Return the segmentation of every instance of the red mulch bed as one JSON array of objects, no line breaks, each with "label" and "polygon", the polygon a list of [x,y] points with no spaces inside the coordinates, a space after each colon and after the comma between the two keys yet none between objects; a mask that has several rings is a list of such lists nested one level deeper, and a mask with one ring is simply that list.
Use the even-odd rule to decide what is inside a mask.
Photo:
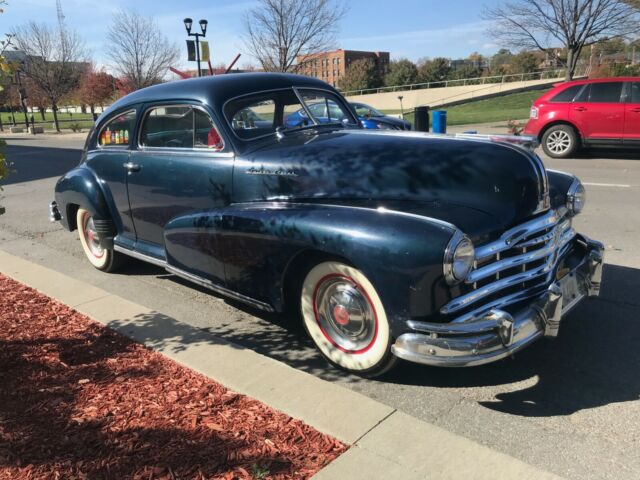
[{"label": "red mulch bed", "polygon": [[346,445],[256,401],[234,392],[93,321],[71,309],[17,282],[0,275],[0,479],[95,479],[308,478],[347,449]]}]

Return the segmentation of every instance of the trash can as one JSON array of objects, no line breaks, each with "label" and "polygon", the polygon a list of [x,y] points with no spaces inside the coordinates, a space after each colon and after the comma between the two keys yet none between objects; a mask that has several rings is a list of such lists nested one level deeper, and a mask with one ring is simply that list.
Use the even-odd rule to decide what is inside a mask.
[{"label": "trash can", "polygon": [[415,108],[414,127],[416,131],[429,132],[429,108],[425,106],[419,106]]},{"label": "trash can", "polygon": [[442,110],[434,110],[432,113],[432,129],[433,133],[439,133],[443,134],[446,133],[446,111]]}]

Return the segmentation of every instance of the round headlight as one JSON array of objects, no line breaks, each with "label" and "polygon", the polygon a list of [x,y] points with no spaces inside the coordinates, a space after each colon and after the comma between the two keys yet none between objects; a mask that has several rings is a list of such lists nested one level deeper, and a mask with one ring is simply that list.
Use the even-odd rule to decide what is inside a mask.
[{"label": "round headlight", "polygon": [[444,262],[444,273],[446,281],[452,285],[460,282],[466,279],[473,267],[475,259],[475,252],[474,247],[470,239],[460,232],[456,231],[445,251]]},{"label": "round headlight", "polygon": [[583,210],[586,199],[586,192],[584,187],[580,181],[576,179],[572,184],[567,194],[567,208],[570,216],[574,216],[578,214]]}]

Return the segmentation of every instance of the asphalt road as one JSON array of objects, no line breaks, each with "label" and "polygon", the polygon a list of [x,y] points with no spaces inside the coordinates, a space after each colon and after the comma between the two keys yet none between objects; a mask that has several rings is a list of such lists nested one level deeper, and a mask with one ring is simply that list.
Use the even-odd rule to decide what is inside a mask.
[{"label": "asphalt road", "polygon": [[366,380],[337,371],[325,363],[296,328],[281,317],[264,315],[223,299],[152,266],[132,260],[120,274],[103,274],[93,269],[83,257],[78,237],[47,221],[47,208],[56,178],[78,163],[83,139],[81,135],[56,137],[8,138],[7,153],[17,172],[4,182],[3,204],[8,212],[0,218],[0,248],[88,282],[116,294],[219,335],[312,374],[343,385],[413,415],[548,470],[573,479],[640,479],[640,221],[640,151],[594,151],[580,158],[562,161],[545,160],[548,167],[578,174],[587,187],[588,200],[585,212],[574,222],[580,231],[604,242],[607,248],[602,297],[582,303],[567,318],[556,341],[541,341],[513,358],[491,365],[469,369],[442,369],[405,364],[381,380]]}]

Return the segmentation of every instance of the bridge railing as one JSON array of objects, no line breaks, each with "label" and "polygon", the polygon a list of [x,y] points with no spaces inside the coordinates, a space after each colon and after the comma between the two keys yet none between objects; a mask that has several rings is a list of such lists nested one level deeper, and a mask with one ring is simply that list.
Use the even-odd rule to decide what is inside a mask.
[{"label": "bridge railing", "polygon": [[[366,89],[347,91],[341,92],[346,96],[353,96],[358,95],[413,90],[433,88],[443,88],[457,86],[492,84],[522,82],[535,80],[554,79],[564,78],[567,69],[555,69],[535,72],[492,76],[476,77],[460,79],[455,79],[432,82],[410,84]],[[584,76],[584,71],[582,75],[574,75],[577,77]]]}]

